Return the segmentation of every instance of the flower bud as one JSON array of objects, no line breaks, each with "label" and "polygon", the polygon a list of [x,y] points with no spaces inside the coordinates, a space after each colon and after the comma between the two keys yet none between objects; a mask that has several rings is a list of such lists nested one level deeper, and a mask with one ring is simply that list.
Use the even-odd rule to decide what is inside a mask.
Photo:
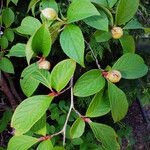
[{"label": "flower bud", "polygon": [[105,76],[105,78],[109,80],[110,82],[115,83],[119,82],[121,80],[121,76],[122,77],[120,72],[116,70],[112,70],[108,72],[107,73]]},{"label": "flower bud", "polygon": [[118,27],[113,27],[111,31],[112,35],[112,36],[114,39],[118,39],[122,37],[123,36],[123,32],[122,28]]},{"label": "flower bud", "polygon": [[50,20],[54,20],[58,17],[56,11],[52,8],[46,8],[41,11],[43,16],[47,19]]},{"label": "flower bud", "polygon": [[39,69],[43,69],[48,70],[50,69],[50,62],[46,60],[41,60],[43,61],[39,62]]}]

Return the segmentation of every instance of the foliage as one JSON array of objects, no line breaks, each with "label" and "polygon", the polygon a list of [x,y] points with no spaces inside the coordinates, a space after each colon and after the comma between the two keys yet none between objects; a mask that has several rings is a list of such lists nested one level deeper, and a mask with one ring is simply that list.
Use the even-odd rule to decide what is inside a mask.
[{"label": "foliage", "polygon": [[[114,123],[118,122],[124,118],[127,114],[129,105],[128,100],[128,96],[122,87],[125,86],[124,81],[141,78],[147,74],[148,68],[143,59],[140,55],[136,54],[134,37],[130,34],[130,30],[141,29],[146,29],[143,25],[139,23],[135,15],[139,5],[139,0],[105,0],[101,1],[95,0],[74,0],[70,1],[40,0],[31,0],[26,9],[25,7],[26,14],[19,18],[21,13],[16,11],[15,8],[19,8],[22,2],[17,0],[7,0],[3,7],[1,18],[2,25],[4,30],[0,42],[2,50],[0,54],[0,71],[10,73],[16,75],[17,71],[15,61],[20,58],[23,63],[25,58],[28,66],[21,68],[20,86],[24,94],[27,98],[19,104],[15,110],[11,119],[11,126],[14,130],[14,136],[10,139],[7,150],[26,150],[32,148],[39,150],[60,150],[77,148],[83,150],[91,148],[95,150],[119,150],[120,146],[117,139],[118,137],[113,127],[113,123],[109,126],[102,122],[98,118],[110,113]],[[83,103],[79,101],[75,102],[76,97],[86,100],[92,96],[87,109],[80,112],[75,108],[77,103]],[[119,71],[122,79],[120,83],[115,84],[108,74],[112,70]],[[11,116],[11,112],[6,112],[3,118],[7,119],[0,126],[0,131],[5,130],[6,125],[9,121]],[[48,15],[55,15],[48,12],[44,15],[41,11],[47,8],[51,8],[56,15],[52,20]],[[119,38],[113,40],[112,31],[115,27],[119,27],[123,34],[116,30],[115,31]],[[41,68],[40,64],[47,61],[51,62],[51,68],[45,64]],[[63,136],[63,146],[59,137],[61,133]],[[43,87],[47,88],[49,94],[44,92]],[[59,98],[64,95],[66,95],[65,101]],[[71,88],[71,96],[67,92]],[[115,74],[111,76],[118,78],[118,75]],[[55,103],[54,100],[61,100]],[[71,101],[71,104],[66,101]]]}]

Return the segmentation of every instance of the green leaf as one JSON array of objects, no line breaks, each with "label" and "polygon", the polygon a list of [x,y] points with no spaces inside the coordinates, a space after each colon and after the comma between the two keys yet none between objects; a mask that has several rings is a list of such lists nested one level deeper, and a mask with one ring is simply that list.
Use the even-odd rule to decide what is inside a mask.
[{"label": "green leaf", "polygon": [[52,124],[51,126],[47,123],[46,122],[47,134],[54,134],[55,132],[55,128]]},{"label": "green leaf", "polygon": [[108,82],[108,92],[110,104],[112,116],[114,121],[115,122],[119,121],[124,118],[128,110],[128,103],[125,93],[114,84],[110,82]]},{"label": "green leaf", "polygon": [[83,132],[84,134],[85,126],[85,122],[82,120],[84,119],[78,118],[73,124],[70,130],[70,135],[72,139],[76,138],[80,138],[78,137],[82,136]]},{"label": "green leaf", "polygon": [[148,67],[145,65],[143,60],[139,55],[135,54],[134,54],[129,53],[125,54],[117,60],[117,62],[113,65],[112,69],[113,69],[117,70],[121,72],[123,78],[128,79],[134,79],[139,78],[145,75],[145,73],[146,75],[148,71]]},{"label": "green leaf", "polygon": [[71,140],[71,143],[74,145],[81,145],[83,142],[84,141],[80,138],[75,138]]},{"label": "green leaf", "polygon": [[145,34],[150,33],[150,28],[144,28],[144,30]]},{"label": "green leaf", "polygon": [[138,98],[140,101],[141,106],[144,107],[148,105],[149,105],[150,100],[149,102],[150,97],[149,90],[146,91],[146,88],[145,91],[139,95],[138,94]]},{"label": "green leaf", "polygon": [[17,28],[17,32],[21,33],[22,34],[28,35],[32,35],[40,28],[41,24],[39,20],[33,17],[29,16],[28,16],[24,18],[21,23],[21,26]]},{"label": "green leaf", "polygon": [[24,135],[20,135],[22,136],[15,136],[11,138],[8,144],[8,146],[7,150],[27,150],[32,146],[38,142],[38,139],[36,138]]},{"label": "green leaf", "polygon": [[7,0],[6,3],[7,8],[11,0]]},{"label": "green leaf", "polygon": [[118,6],[117,5],[116,20],[116,24],[119,25],[123,25],[131,19],[133,18],[138,8],[139,4],[139,0],[120,0]]},{"label": "green leaf", "polygon": [[107,0],[109,8],[110,7],[111,8],[116,4],[118,0]]},{"label": "green leaf", "polygon": [[60,36],[60,40],[61,46],[65,54],[74,60],[82,66],[84,66],[84,47],[85,49],[84,38],[81,30],[78,26],[74,25],[71,25],[71,24],[67,26],[61,34]]},{"label": "green leaf", "polygon": [[41,19],[43,24],[44,24],[49,28],[52,24],[54,21],[55,20],[49,20],[44,17],[42,13],[41,12],[40,17]]},{"label": "green leaf", "polygon": [[36,4],[32,6],[31,11],[33,16],[35,17],[35,14]]},{"label": "green leaf", "polygon": [[8,30],[7,28],[4,32],[4,35],[7,39],[8,41],[13,42],[14,38],[14,34],[13,30],[8,28]]},{"label": "green leaf", "polygon": [[55,23],[51,26],[49,27],[50,35],[51,33],[52,43],[54,43],[56,41],[58,36],[60,32],[58,31],[60,31],[63,24],[62,22],[57,22]]},{"label": "green leaf", "polygon": [[26,47],[25,52],[28,65],[30,64],[30,61],[34,53],[33,49],[32,48],[32,42],[33,36],[31,36],[28,41],[26,45]]},{"label": "green leaf", "polygon": [[[56,119],[59,125],[60,126],[64,125],[66,117],[66,115],[60,115],[59,117],[58,115],[58,119],[56,115]],[[72,118],[69,118],[69,122],[70,120]]]},{"label": "green leaf", "polygon": [[11,0],[16,6],[18,2],[18,1],[19,0]]},{"label": "green leaf", "polygon": [[2,25],[2,14],[0,17],[0,22]]},{"label": "green leaf", "polygon": [[42,0],[41,5],[42,8],[40,9],[51,8],[55,9],[55,10],[58,14],[58,6],[55,0]]},{"label": "green leaf", "polygon": [[71,3],[67,12],[67,20],[68,18],[67,22],[70,23],[84,19],[92,16],[99,15],[99,13],[95,7],[90,1],[91,0],[77,0],[75,1],[74,1]]},{"label": "green leaf", "polygon": [[12,63],[8,58],[4,57],[0,59],[0,69],[5,72],[9,73],[13,73],[14,75],[14,68]]},{"label": "green leaf", "polygon": [[32,78],[36,80],[44,85],[50,89],[51,89],[51,83],[50,79],[51,77],[49,71],[43,69],[39,69],[37,70],[33,73]]},{"label": "green leaf", "polygon": [[61,147],[57,146],[52,149],[53,150],[67,150],[63,147]]},{"label": "green leaf", "polygon": [[46,141],[41,142],[37,148],[37,150],[53,150],[53,146],[51,141],[50,140],[46,140]]},{"label": "green leaf", "polygon": [[76,63],[72,60],[71,59],[67,59],[65,60],[64,60],[58,63],[53,69],[51,73],[51,85],[55,90],[59,92],[60,91],[67,85],[74,73],[76,67]]},{"label": "green leaf", "polygon": [[[101,42],[96,42],[95,38],[92,37],[90,43],[90,45],[94,52],[96,56],[96,57],[100,57],[101,61],[103,58],[105,49],[109,50],[111,53],[111,51],[110,47],[109,42],[99,43]],[[90,50],[89,53],[91,53],[92,58],[93,56],[91,52]],[[95,61],[94,58],[93,60]]]},{"label": "green leaf", "polygon": [[89,51],[86,55],[85,57],[86,61],[90,63],[95,61],[94,57],[93,56],[91,51]]},{"label": "green leaf", "polygon": [[123,49],[123,50],[124,55],[126,53],[135,53],[135,43],[134,38],[130,35],[124,35],[123,37],[119,39]]},{"label": "green leaf", "polygon": [[109,0],[90,0],[92,3],[100,5],[107,7],[108,7],[108,2],[107,1]]},{"label": "green leaf", "polygon": [[95,16],[89,17],[83,20],[84,22],[90,26],[95,28],[99,30],[108,31],[108,22],[109,22],[106,14],[102,11],[100,11],[100,15],[99,16]]},{"label": "green leaf", "polygon": [[2,49],[6,49],[8,46],[8,42],[7,38],[3,35],[0,40],[0,45]]},{"label": "green leaf", "polygon": [[15,135],[20,135],[25,133],[30,130],[33,125],[44,115],[50,104],[53,98],[53,97],[41,95],[37,95],[39,96],[35,96],[28,98],[21,103],[16,109],[14,113],[12,118],[11,125],[14,129],[15,127]]},{"label": "green leaf", "polygon": [[94,34],[94,39],[95,37],[96,42],[108,42],[112,37],[111,33],[110,32],[102,31],[97,30]]},{"label": "green leaf", "polygon": [[32,73],[30,76],[26,76],[22,78],[24,79],[20,79],[20,85],[23,92],[27,97],[30,97],[35,91],[39,85],[39,82],[37,80],[33,80]]},{"label": "green leaf", "polygon": [[12,111],[10,110],[8,110],[4,112],[2,117],[0,121],[0,133],[1,133],[5,130],[6,130],[8,124],[11,119],[12,115]]},{"label": "green leaf", "polygon": [[18,43],[12,47],[7,55],[8,56],[12,56],[21,57],[25,57],[25,47],[26,45],[22,43]]},{"label": "green leaf", "polygon": [[[108,2],[108,0],[99,0],[101,1],[97,0],[91,0],[96,2],[93,2],[94,4],[98,9],[99,10],[103,10],[106,14],[110,21],[110,23],[113,27],[114,23],[114,20],[112,14],[111,10],[110,12],[111,9],[109,9]],[[107,3],[105,4],[101,4],[103,3]],[[105,1],[106,2],[104,2],[104,1]]]},{"label": "green leaf", "polygon": [[34,63],[26,67],[23,71],[21,75],[21,77],[29,76],[39,69],[38,63]]},{"label": "green leaf", "polygon": [[104,150],[101,145],[96,143],[96,141],[94,144],[87,142],[89,143],[85,142],[81,144],[80,147],[81,150],[86,150],[90,149],[95,150]]},{"label": "green leaf", "polygon": [[33,126],[33,127],[29,130],[39,135],[47,136],[46,135],[46,114],[44,114]]},{"label": "green leaf", "polygon": [[29,4],[27,12],[29,12],[30,9],[37,4],[40,0],[31,0]]},{"label": "green leaf", "polygon": [[82,97],[86,97],[94,94],[100,91],[105,85],[105,80],[102,76],[101,71],[97,69],[92,69],[94,70],[91,70],[87,72],[80,77],[75,84],[74,89],[74,95],[77,96]]},{"label": "green leaf", "polygon": [[33,37],[32,42],[32,48],[35,53],[39,53],[38,52],[43,54],[44,57],[47,57],[49,54],[51,49],[51,45],[52,43],[50,33],[48,29],[45,25],[42,25],[36,32]]},{"label": "green leaf", "polygon": [[0,150],[7,150],[5,149],[4,148],[0,146]]},{"label": "green leaf", "polygon": [[31,96],[37,88],[39,84],[39,81],[35,80],[33,80],[33,73],[39,69],[38,64],[36,63],[33,64],[25,68],[21,75],[20,83],[21,87],[22,90],[27,97]]},{"label": "green leaf", "polygon": [[5,8],[4,10],[3,8],[2,15],[2,22],[5,24],[6,28],[10,27],[12,23],[13,23],[15,18],[14,13],[10,8]]},{"label": "green leaf", "polygon": [[126,24],[123,28],[124,29],[144,29],[144,26],[143,28],[142,24],[139,23],[137,19],[133,18],[135,19],[133,19]]},{"label": "green leaf", "polygon": [[117,136],[114,130],[114,129],[109,126],[102,124],[92,122],[90,123],[89,124],[92,130],[95,135],[96,139],[102,143],[102,147],[107,150],[120,150],[120,147],[117,141]]},{"label": "green leaf", "polygon": [[98,117],[102,116],[106,114],[110,111],[110,106],[109,102],[108,97],[105,93],[105,96],[102,89],[101,91],[96,94],[92,100],[87,110],[86,115],[88,117]]}]

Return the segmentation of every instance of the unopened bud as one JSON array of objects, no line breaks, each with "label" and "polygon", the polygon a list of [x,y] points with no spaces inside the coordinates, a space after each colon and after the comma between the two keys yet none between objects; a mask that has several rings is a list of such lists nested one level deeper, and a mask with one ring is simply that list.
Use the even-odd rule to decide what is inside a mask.
[{"label": "unopened bud", "polygon": [[47,19],[49,20],[53,20],[57,19],[58,16],[56,12],[53,8],[46,8],[41,11],[43,16]]},{"label": "unopened bud", "polygon": [[39,62],[39,69],[43,69],[48,70],[50,69],[50,62],[46,60],[41,60],[43,61]]}]

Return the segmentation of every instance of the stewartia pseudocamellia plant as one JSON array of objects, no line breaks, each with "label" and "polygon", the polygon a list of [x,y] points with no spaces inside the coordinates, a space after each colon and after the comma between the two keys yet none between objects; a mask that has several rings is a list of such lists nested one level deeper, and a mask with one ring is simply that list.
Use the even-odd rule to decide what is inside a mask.
[{"label": "stewartia pseudocamellia plant", "polygon": [[[3,72],[14,73],[14,69],[9,57],[25,57],[27,61],[28,65],[22,72],[20,80],[20,85],[23,93],[28,97],[21,102],[14,112],[11,121],[11,126],[14,131],[14,135],[10,140],[8,144],[8,150],[27,150],[31,148],[39,150],[63,150],[67,147],[66,142],[66,133],[69,129],[69,139],[71,140],[80,138],[85,132],[85,126],[91,129],[97,140],[101,143],[97,145],[105,150],[119,150],[120,146],[117,139],[117,134],[113,128],[105,124],[98,122],[94,118],[100,117],[111,112],[112,119],[115,123],[123,119],[127,113],[128,109],[128,103],[126,95],[119,87],[117,83],[123,79],[128,80],[140,78],[147,74],[148,69],[143,60],[139,55],[135,54],[134,42],[132,42],[133,46],[128,48],[126,40],[134,41],[133,37],[129,34],[130,29],[135,29],[132,25],[135,22],[134,17],[139,5],[139,0],[113,0],[104,2],[92,0],[71,0],[64,3],[53,0],[31,0],[26,15],[22,20],[19,27],[14,27],[15,15],[18,15],[12,7],[12,1],[17,6],[17,0],[9,0],[2,10],[2,22],[5,27],[5,32],[10,30],[12,34],[16,34],[25,38],[24,42],[14,44],[7,54],[1,54],[0,67]],[[57,97],[70,90],[70,105],[67,113],[64,119],[64,123],[59,130],[51,134],[47,134],[47,111]],[[119,44],[120,41],[123,51],[119,52],[122,56],[112,62],[109,67],[99,63],[99,58],[92,44],[93,41],[100,44],[104,43],[109,45],[111,40]],[[89,97],[94,96],[85,114],[81,114],[83,110],[77,111],[75,104],[75,97]],[[42,95],[34,94],[40,83],[50,90],[46,95]],[[12,42],[13,38],[8,37],[4,33],[1,40],[1,45],[3,49],[7,49],[8,41]],[[90,61],[95,61],[95,68],[88,67],[88,60],[85,59],[85,55],[90,53],[91,56],[86,58],[90,58]],[[56,52],[59,48],[60,57],[51,66],[50,62]],[[74,123],[68,129],[68,122],[73,111],[76,115]],[[90,35],[83,31],[87,26],[90,30]],[[62,144],[57,141],[59,136],[62,137]],[[83,69],[84,73],[80,74],[79,67]],[[144,28],[138,24],[136,28]],[[115,16],[110,10],[114,10]],[[54,45],[60,45],[56,49]],[[81,76],[78,79],[76,73]]]}]

